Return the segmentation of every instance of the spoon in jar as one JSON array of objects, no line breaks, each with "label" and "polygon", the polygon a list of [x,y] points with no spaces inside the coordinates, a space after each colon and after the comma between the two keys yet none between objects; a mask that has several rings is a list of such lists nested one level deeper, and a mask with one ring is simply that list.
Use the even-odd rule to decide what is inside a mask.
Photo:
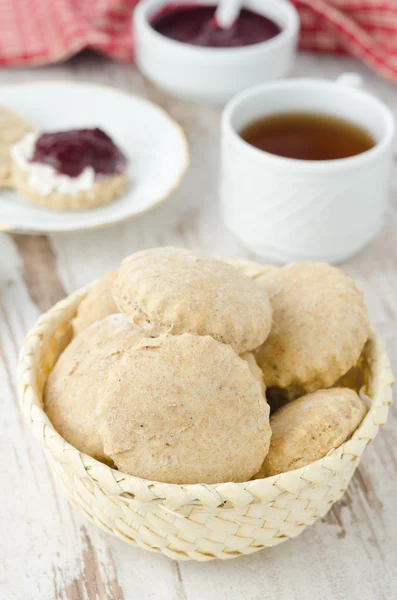
[{"label": "spoon in jar", "polygon": [[214,23],[216,27],[224,30],[231,29],[237,20],[239,16],[243,2],[243,0],[219,0],[218,2],[216,11],[214,17]]}]

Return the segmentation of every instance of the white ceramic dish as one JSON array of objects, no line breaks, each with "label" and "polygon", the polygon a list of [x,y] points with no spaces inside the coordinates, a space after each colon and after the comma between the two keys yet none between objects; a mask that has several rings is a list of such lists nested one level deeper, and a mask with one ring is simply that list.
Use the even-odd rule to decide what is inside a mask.
[{"label": "white ceramic dish", "polygon": [[[365,91],[355,88],[361,83],[358,76],[346,73],[337,82],[311,79],[294,79],[257,86],[239,95],[226,106],[222,119],[222,160],[220,190],[223,217],[228,228],[255,254],[273,262],[284,262],[310,260],[339,263],[355,254],[377,235],[382,227],[388,199],[392,149],[395,127],[392,113],[383,103]],[[377,143],[373,148],[359,155],[343,159],[326,161],[307,161],[290,159],[273,155],[255,148],[244,141],[238,133],[249,123],[268,114],[297,111],[316,112],[334,115],[359,125],[371,133]]]},{"label": "white ceramic dish", "polygon": [[43,209],[24,200],[13,191],[0,190],[0,230],[13,231],[24,233],[60,232],[100,228],[125,221],[147,211],[167,198],[178,186],[188,166],[189,154],[186,138],[182,129],[163,109],[146,100],[106,86],[63,82],[39,82],[4,86],[0,87],[0,104],[18,112],[28,120],[39,130],[57,130],[98,126],[104,129],[124,151],[129,160],[129,183],[126,193],[120,198],[105,206],[83,211],[52,211]]},{"label": "white ceramic dish", "polygon": [[[135,9],[133,22],[134,36],[136,43],[136,62],[141,71],[158,86],[183,99],[217,104],[225,102],[240,91],[257,84],[285,76],[292,68],[295,57],[299,27],[299,19],[296,9],[287,0],[244,0],[244,6],[271,19],[281,27],[281,33],[269,41],[239,48],[224,49],[199,47],[171,40],[155,31],[150,24],[150,20],[163,6],[173,3],[168,0],[142,0]],[[215,0],[198,0],[199,4],[215,5]]]}]

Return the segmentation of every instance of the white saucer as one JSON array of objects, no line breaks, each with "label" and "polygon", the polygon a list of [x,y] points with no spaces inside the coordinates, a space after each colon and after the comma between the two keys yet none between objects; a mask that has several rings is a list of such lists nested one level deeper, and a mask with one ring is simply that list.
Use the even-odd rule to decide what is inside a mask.
[{"label": "white saucer", "polygon": [[83,211],[51,211],[36,206],[23,199],[12,190],[0,190],[0,230],[27,233],[60,232],[91,229],[107,226],[125,221],[147,211],[164,200],[178,187],[189,163],[188,144],[183,130],[163,109],[144,99],[106,86],[65,82],[38,82],[0,86],[0,104],[17,112],[39,130],[48,131],[76,128],[99,127],[104,129],[122,149],[129,160],[129,185],[125,194],[119,199],[105,206]]}]

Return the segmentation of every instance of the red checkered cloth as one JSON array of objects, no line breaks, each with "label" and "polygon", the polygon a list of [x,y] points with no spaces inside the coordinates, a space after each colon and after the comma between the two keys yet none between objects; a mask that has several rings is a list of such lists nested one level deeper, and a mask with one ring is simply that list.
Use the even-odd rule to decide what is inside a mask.
[{"label": "red checkered cloth", "polygon": [[[138,0],[0,0],[0,65],[35,65],[56,62],[67,58],[86,48],[95,49],[114,58],[127,61],[133,59],[133,42],[131,30],[131,15]],[[397,83],[397,0],[292,0],[299,11],[302,23],[300,46],[304,50],[348,53],[358,58],[381,75]]]},{"label": "red checkered cloth", "polygon": [[132,48],[131,17],[138,0],[0,0],[0,65],[12,65],[23,66],[45,64],[63,60],[86,48],[92,48],[119,60],[132,60]]}]

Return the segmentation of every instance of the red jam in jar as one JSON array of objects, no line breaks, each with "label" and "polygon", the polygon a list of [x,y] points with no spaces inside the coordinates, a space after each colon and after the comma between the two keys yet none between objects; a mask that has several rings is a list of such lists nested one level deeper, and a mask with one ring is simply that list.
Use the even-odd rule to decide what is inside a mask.
[{"label": "red jam in jar", "polygon": [[80,129],[41,134],[36,141],[35,150],[30,162],[37,162],[51,166],[59,173],[72,177],[78,177],[86,167],[92,167],[96,175],[103,176],[109,176],[119,174],[125,171],[127,163],[126,157],[105,132],[98,128],[91,129]]},{"label": "red jam in jar", "polygon": [[173,40],[192,45],[211,48],[231,48],[247,46],[270,40],[280,33],[281,29],[276,23],[264,16],[247,9],[243,8],[236,23],[228,30],[223,30],[216,25],[215,16],[216,7],[204,5],[183,5],[169,4],[151,19],[151,25],[155,31]]}]

